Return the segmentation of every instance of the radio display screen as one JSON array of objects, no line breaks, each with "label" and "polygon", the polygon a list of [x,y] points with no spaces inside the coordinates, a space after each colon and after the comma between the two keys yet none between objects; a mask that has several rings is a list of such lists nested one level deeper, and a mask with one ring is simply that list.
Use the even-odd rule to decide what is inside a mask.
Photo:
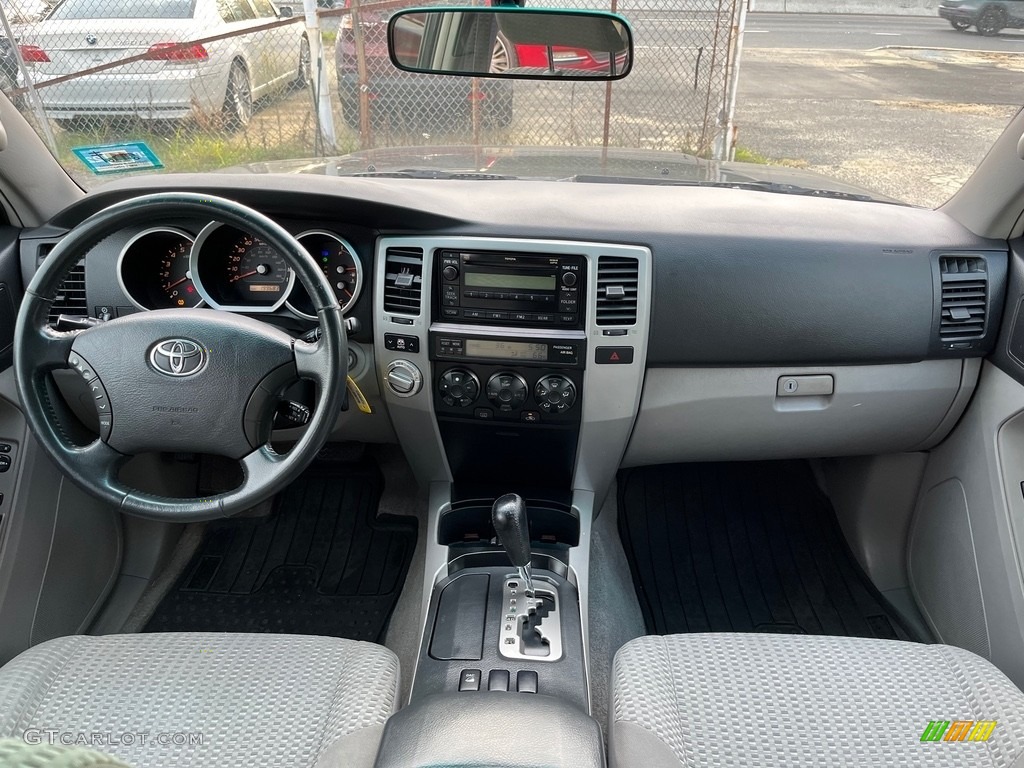
[{"label": "radio display screen", "polygon": [[548,360],[548,345],[543,343],[514,342],[476,339],[467,339],[465,343],[467,358],[499,358],[513,360],[525,360],[545,362]]},{"label": "radio display screen", "polygon": [[557,281],[555,275],[525,275],[512,272],[489,272],[467,271],[463,273],[465,287],[482,288],[492,288],[549,291],[555,291],[557,287]]}]

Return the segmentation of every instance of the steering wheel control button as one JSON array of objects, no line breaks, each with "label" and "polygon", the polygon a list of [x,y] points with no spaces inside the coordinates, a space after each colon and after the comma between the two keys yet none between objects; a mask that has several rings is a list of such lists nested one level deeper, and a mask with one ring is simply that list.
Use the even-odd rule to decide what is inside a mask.
[{"label": "steering wheel control button", "polygon": [[521,693],[538,693],[538,674],[536,671],[522,670],[517,673],[516,690]]},{"label": "steering wheel control button", "polygon": [[490,691],[499,691],[508,692],[510,683],[510,674],[509,670],[490,670],[488,678],[488,684],[487,689]]},{"label": "steering wheel control button", "polygon": [[423,381],[422,374],[417,366],[407,360],[395,360],[388,364],[385,376],[385,381],[390,391],[398,397],[411,397],[421,392]]},{"label": "steering wheel control button", "polygon": [[443,402],[450,407],[458,407],[462,408],[469,407],[477,398],[480,392],[480,386],[479,381],[473,373],[462,369],[453,368],[443,373],[438,382],[438,391]]},{"label": "steering wheel control button", "polygon": [[385,334],[385,348],[389,350],[413,353],[417,353],[420,351],[419,338],[415,336],[408,336],[392,334]]},{"label": "steering wheel control button", "polygon": [[570,409],[576,403],[576,388],[572,381],[562,375],[554,374],[540,378],[535,387],[534,395],[540,409],[546,413],[562,413]]},{"label": "steering wheel control button", "polygon": [[195,375],[205,368],[208,356],[204,348],[199,343],[189,339],[179,338],[173,338],[161,341],[152,346],[149,353],[149,360],[152,367],[158,372],[166,376],[179,378]]},{"label": "steering wheel control button", "polygon": [[488,399],[503,412],[508,412],[518,408],[525,402],[528,391],[528,387],[524,379],[516,373],[510,372],[501,372],[492,375],[488,381],[486,391]]},{"label": "steering wheel control button", "polygon": [[96,377],[91,365],[86,360],[76,353],[72,353],[68,359],[69,366],[78,373],[86,382],[90,381]]},{"label": "steering wheel control button", "polygon": [[461,671],[458,688],[459,692],[472,691],[480,691],[481,671],[476,669],[466,669]]},{"label": "steering wheel control button", "polygon": [[595,347],[595,363],[605,365],[610,364],[625,365],[632,364],[634,360],[634,348],[630,346],[623,346],[619,347]]}]

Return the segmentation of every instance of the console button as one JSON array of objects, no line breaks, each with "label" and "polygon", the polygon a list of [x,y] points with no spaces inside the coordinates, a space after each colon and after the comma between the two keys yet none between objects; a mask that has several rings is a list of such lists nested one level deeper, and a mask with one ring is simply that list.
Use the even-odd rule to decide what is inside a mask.
[{"label": "console button", "polygon": [[518,672],[516,690],[521,693],[538,693],[538,673],[535,671],[523,670]]},{"label": "console button", "polygon": [[11,452],[12,448],[11,444],[5,443],[0,443],[0,454],[6,454]]},{"label": "console button", "polygon": [[509,313],[500,311],[487,311],[486,314],[486,319],[495,320],[509,320]]},{"label": "console button", "polygon": [[467,691],[479,691],[480,687],[481,671],[474,669],[466,669],[461,671],[458,689],[460,692]]},{"label": "console button", "polygon": [[575,403],[577,394],[574,383],[565,376],[555,374],[542,377],[534,387],[534,396],[541,410],[547,413],[562,413],[571,408]]},{"label": "console button", "polygon": [[555,314],[534,314],[531,319],[535,322],[544,323],[555,323]]},{"label": "console button", "polygon": [[488,399],[502,411],[510,411],[521,406],[525,402],[528,391],[527,383],[521,376],[513,372],[500,372],[491,376],[487,383],[486,392]]},{"label": "console button", "polygon": [[530,320],[531,316],[527,313],[521,312],[514,312],[510,314],[510,319],[514,321],[522,322],[526,322]]},{"label": "console button", "polygon": [[488,408],[476,408],[474,412],[474,417],[480,420],[492,420],[494,416],[493,410]]},{"label": "console button", "polygon": [[12,465],[12,461],[10,455],[0,455],[0,473],[4,473],[8,471]]},{"label": "console button", "polygon": [[461,310],[457,308],[445,307],[442,310],[442,316],[445,318],[458,318],[461,314]]},{"label": "console button", "polygon": [[561,282],[563,286],[570,287],[575,286],[577,282],[578,278],[576,274],[572,272],[567,271],[562,274],[561,278]]},{"label": "console button", "polygon": [[419,353],[419,338],[415,336],[408,336],[392,334],[385,334],[384,340],[386,349],[396,351],[415,353]]},{"label": "console button", "polygon": [[527,423],[540,423],[540,413],[536,411],[523,411],[521,414],[521,421]]},{"label": "console button", "polygon": [[623,346],[621,347],[596,347],[595,352],[595,364],[632,364],[634,357],[634,348],[630,346]]},{"label": "console button", "polygon": [[510,683],[510,672],[507,670],[491,670],[489,674],[488,683],[488,691],[508,691]]},{"label": "console button", "polygon": [[450,264],[443,267],[442,274],[445,280],[453,281],[457,279],[459,275],[459,269],[455,266]]},{"label": "console button", "polygon": [[480,390],[479,381],[473,373],[461,369],[453,368],[443,373],[438,382],[438,390],[441,395],[442,402],[451,407],[469,407],[478,397]]}]

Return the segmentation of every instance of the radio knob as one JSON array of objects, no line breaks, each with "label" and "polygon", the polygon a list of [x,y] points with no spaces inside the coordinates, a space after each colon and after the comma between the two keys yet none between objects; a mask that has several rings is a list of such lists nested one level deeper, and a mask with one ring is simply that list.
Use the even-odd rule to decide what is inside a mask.
[{"label": "radio knob", "polygon": [[562,285],[566,287],[572,287],[576,285],[578,280],[577,275],[573,272],[563,272],[561,279]]},{"label": "radio knob", "polygon": [[385,377],[385,381],[389,389],[396,395],[400,397],[410,397],[418,393],[422,387],[422,375],[417,366],[407,360],[395,360],[388,364]]},{"label": "radio knob", "polygon": [[486,392],[488,399],[502,411],[509,411],[522,406],[526,399],[528,388],[526,381],[519,375],[513,372],[500,372],[491,376],[487,383]]},{"label": "radio knob", "polygon": [[480,385],[476,375],[464,369],[454,368],[443,373],[438,381],[438,389],[442,402],[451,407],[468,407],[476,400],[480,392]]},{"label": "radio knob", "polygon": [[448,265],[443,268],[442,273],[445,280],[452,281],[456,280],[459,276],[459,272],[458,268],[452,265]]},{"label": "radio knob", "polygon": [[565,376],[555,374],[543,377],[537,383],[534,390],[534,395],[539,407],[546,413],[562,413],[569,410],[576,403],[577,393],[574,383]]}]

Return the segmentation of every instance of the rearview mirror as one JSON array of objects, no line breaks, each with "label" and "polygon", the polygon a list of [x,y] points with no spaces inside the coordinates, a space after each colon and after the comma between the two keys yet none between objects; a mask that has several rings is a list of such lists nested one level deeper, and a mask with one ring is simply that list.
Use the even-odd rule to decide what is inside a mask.
[{"label": "rearview mirror", "polygon": [[627,22],[617,15],[605,12],[505,7],[499,8],[432,9],[428,8],[404,10],[392,16],[388,26],[388,41],[391,60],[401,70],[421,73],[526,79],[552,79],[613,80],[625,77],[631,69],[633,54],[632,34]]}]

